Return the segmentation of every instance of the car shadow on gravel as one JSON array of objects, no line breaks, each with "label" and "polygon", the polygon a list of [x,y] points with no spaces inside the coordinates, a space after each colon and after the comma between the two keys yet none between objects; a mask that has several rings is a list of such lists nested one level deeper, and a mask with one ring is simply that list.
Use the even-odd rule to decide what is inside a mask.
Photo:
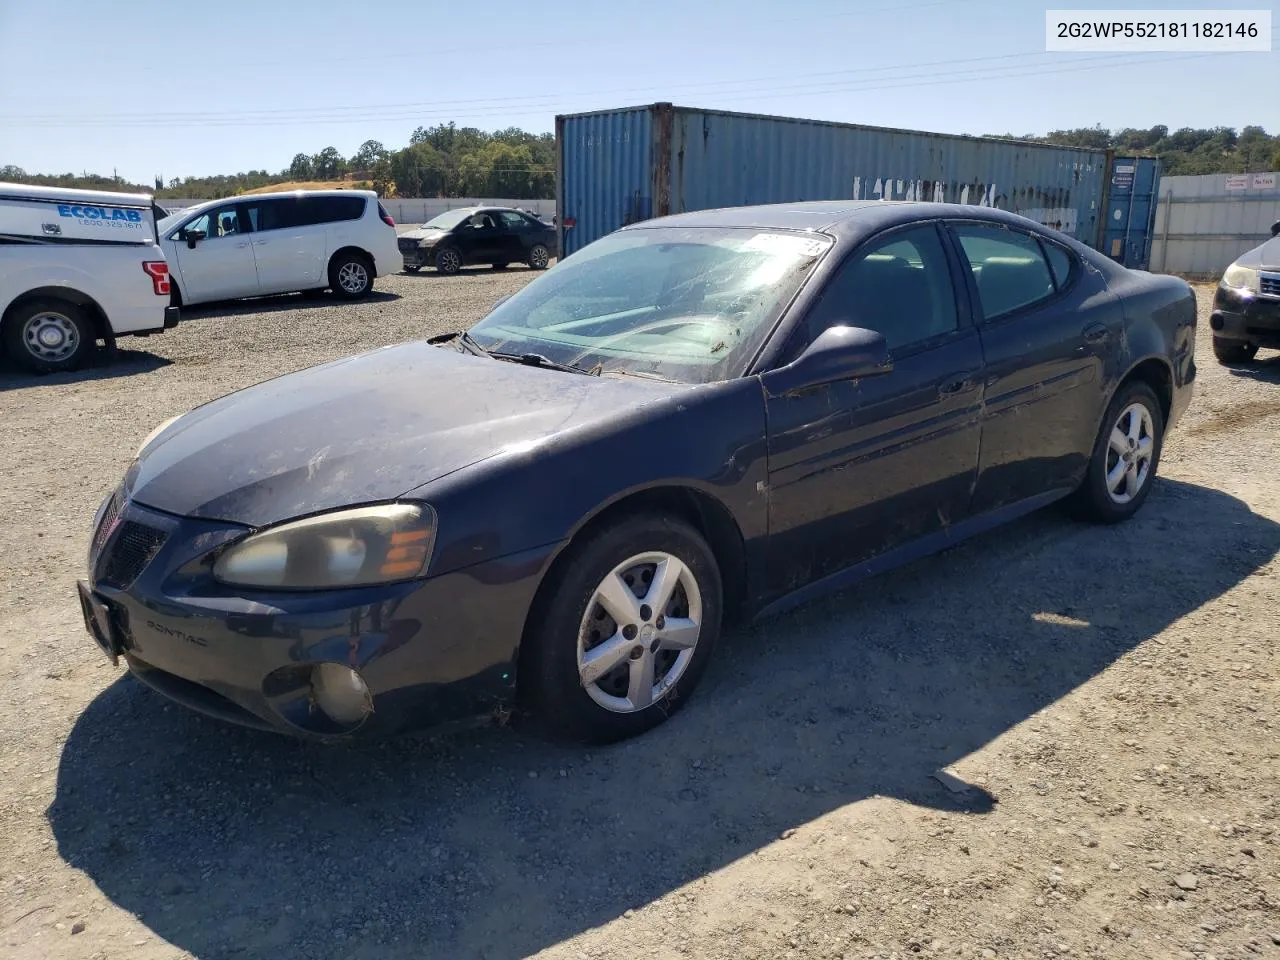
[{"label": "car shadow on gravel", "polygon": [[34,374],[24,369],[18,369],[9,362],[0,361],[0,392],[120,378],[154,371],[170,365],[173,361],[144,351],[120,348],[113,359],[106,351],[99,350],[92,363],[82,369],[63,373]]},{"label": "car shadow on gravel", "polygon": [[1272,354],[1255,360],[1246,364],[1231,365],[1229,369],[1232,375],[1243,378],[1272,383],[1280,383],[1280,354]]},{"label": "car shadow on gravel", "polygon": [[1165,480],[1136,520],[1112,528],[1077,524],[1053,509],[793,614],[727,634],[697,696],[686,711],[646,737],[605,749],[578,749],[495,728],[360,747],[324,747],[224,725],[171,705],[127,677],[111,685],[81,714],[65,744],[49,818],[62,857],[163,939],[201,959],[241,956],[509,958],[526,956],[604,923],[773,843],[787,830],[876,794],[942,810],[1000,817],[999,788],[958,799],[932,777],[1085,683],[1143,642],[1244,580],[1280,550],[1280,527],[1220,491]]},{"label": "car shadow on gravel", "polygon": [[401,295],[376,289],[361,300],[344,300],[327,291],[296,293],[269,296],[245,300],[220,301],[182,307],[182,323],[206,319],[260,314],[294,310],[386,303],[401,299]]}]

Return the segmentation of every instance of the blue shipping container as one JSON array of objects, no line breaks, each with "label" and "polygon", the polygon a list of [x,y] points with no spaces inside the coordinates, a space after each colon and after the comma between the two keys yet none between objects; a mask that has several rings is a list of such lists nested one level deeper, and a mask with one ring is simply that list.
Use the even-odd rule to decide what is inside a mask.
[{"label": "blue shipping container", "polygon": [[1112,152],[995,139],[930,133],[652,104],[647,106],[558,117],[557,221],[566,255],[629,223],[670,213],[762,203],[838,199],[932,200],[993,206],[1021,214],[1060,230],[1096,248],[1101,246]]},{"label": "blue shipping container", "polygon": [[1161,173],[1159,158],[1151,157],[1115,158],[1112,168],[1103,252],[1126,267],[1137,269],[1148,269]]}]

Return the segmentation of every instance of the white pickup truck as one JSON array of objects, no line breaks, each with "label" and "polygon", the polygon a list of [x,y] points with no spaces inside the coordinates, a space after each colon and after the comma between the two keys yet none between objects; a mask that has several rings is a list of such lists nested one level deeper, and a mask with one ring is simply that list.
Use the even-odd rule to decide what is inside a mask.
[{"label": "white pickup truck", "polygon": [[178,324],[179,310],[171,304],[171,285],[166,257],[157,242],[155,206],[150,195],[80,190],[0,183],[0,349],[21,365],[38,372],[65,371],[84,365],[94,354],[99,340],[113,348],[117,337],[128,335],[144,336],[170,329]]}]

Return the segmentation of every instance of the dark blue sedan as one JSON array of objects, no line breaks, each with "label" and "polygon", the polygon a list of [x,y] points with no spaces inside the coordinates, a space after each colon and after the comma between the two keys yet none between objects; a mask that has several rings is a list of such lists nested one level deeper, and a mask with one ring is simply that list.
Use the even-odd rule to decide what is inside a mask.
[{"label": "dark blue sedan", "polygon": [[761,617],[940,549],[1061,499],[1102,523],[1128,519],[1150,494],[1164,436],[1191,400],[1196,306],[1185,282],[1128,270],[1065,236],[996,209],[942,204],[830,202],[725,209],[650,220],[613,233],[554,266],[465,332],[382,349],[281,377],[206,404],[156,430],[98,513],[79,600],[95,641],[148,685],[202,712],[258,727],[323,738],[374,735],[505,710],[518,701],[571,737],[608,741],[648,730],[684,704],[707,667],[727,616]]}]

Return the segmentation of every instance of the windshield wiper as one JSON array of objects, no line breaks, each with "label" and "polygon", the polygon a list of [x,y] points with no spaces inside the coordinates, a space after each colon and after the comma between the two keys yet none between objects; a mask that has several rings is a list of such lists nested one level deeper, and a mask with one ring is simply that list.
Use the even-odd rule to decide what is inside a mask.
[{"label": "windshield wiper", "polygon": [[431,337],[426,341],[430,344],[436,344],[448,342],[456,339],[464,345],[468,351],[477,356],[491,356],[490,352],[477,341],[469,332],[464,330],[459,332],[452,332]]},{"label": "windshield wiper", "polygon": [[557,362],[542,354],[536,353],[509,353],[489,352],[487,355],[495,359],[552,369],[560,371],[592,376],[599,376],[598,369],[587,370],[571,364]]}]

